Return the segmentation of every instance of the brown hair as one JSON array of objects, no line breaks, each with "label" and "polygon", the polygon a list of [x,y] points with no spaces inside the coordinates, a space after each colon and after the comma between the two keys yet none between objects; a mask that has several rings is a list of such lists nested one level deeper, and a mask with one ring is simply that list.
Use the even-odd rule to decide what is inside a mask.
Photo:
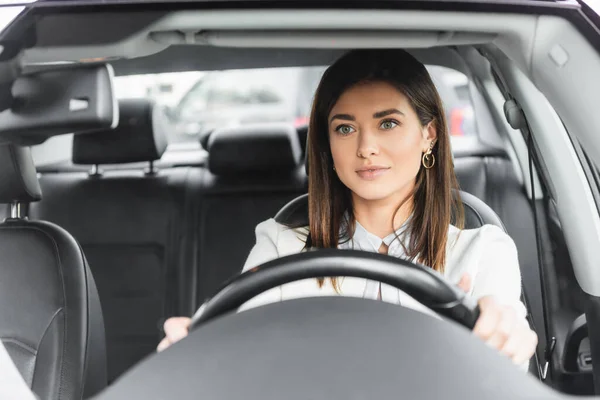
[{"label": "brown hair", "polygon": [[[454,170],[449,137],[443,105],[440,97],[425,66],[404,50],[355,50],[344,55],[326,70],[317,90],[310,119],[307,150],[309,178],[309,232],[306,247],[327,248],[336,248],[341,240],[352,237],[355,224],[350,190],[341,182],[333,170],[333,162],[329,143],[328,116],[339,98],[350,87],[362,82],[385,82],[391,84],[407,97],[423,127],[432,122],[437,130],[437,139],[432,151],[436,161],[432,169],[426,169],[422,166],[416,177],[415,189],[406,201],[413,199],[412,214],[404,232],[409,238],[408,243],[403,243],[407,257],[440,272],[444,271],[446,260],[446,247],[449,226],[452,222],[462,229],[464,219],[463,208],[457,191],[458,185]],[[339,291],[339,285],[336,278],[331,278],[334,288]],[[345,214],[349,219],[343,222]]]}]

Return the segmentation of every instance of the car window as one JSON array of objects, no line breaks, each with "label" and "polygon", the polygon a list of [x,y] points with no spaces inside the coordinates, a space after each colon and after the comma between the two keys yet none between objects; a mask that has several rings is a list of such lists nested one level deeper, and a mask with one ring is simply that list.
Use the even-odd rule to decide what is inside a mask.
[{"label": "car window", "polygon": [[[175,124],[169,142],[179,142],[196,141],[202,134],[220,127],[253,122],[288,121],[300,126],[307,125],[313,97],[325,67],[299,67],[295,68],[274,68],[215,71],[180,74],[176,73],[160,74],[149,76],[135,76],[117,77],[116,83],[118,97],[151,97],[157,102],[169,106],[169,114]],[[469,81],[466,75],[453,69],[440,66],[427,66],[430,74],[440,93],[445,108],[450,134],[454,137],[477,136],[475,119],[469,90]]]},{"label": "car window", "polygon": [[[265,122],[290,122],[297,126],[307,125],[313,96],[325,67],[290,67],[288,68],[264,68],[199,72],[182,77],[177,74],[157,74],[150,76],[128,76],[116,78],[117,96],[121,98],[141,97],[150,98],[168,108],[168,114],[173,123],[173,129],[170,133],[169,143],[197,142],[200,136],[217,128],[248,123]],[[159,86],[168,90],[158,90]]]}]

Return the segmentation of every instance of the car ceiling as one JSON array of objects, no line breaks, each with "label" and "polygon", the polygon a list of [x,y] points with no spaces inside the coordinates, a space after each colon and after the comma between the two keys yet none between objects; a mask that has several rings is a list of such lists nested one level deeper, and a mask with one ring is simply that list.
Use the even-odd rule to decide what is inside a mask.
[{"label": "car ceiling", "polygon": [[167,12],[162,11],[106,13],[75,13],[39,15],[30,21],[32,29],[27,32],[8,31],[0,40],[5,41],[29,35],[29,41],[36,44],[24,50],[19,62],[25,73],[44,68],[56,68],[56,63],[88,61],[106,61],[111,63],[117,75],[195,70],[289,66],[328,65],[347,48],[368,47],[400,47],[414,50],[423,62],[463,69],[457,59],[433,49],[441,47],[494,43],[510,49],[521,62],[527,62],[536,21],[536,16],[526,15],[368,10],[324,11],[296,11],[292,13],[281,10],[258,11],[254,10],[205,11],[192,10]]}]

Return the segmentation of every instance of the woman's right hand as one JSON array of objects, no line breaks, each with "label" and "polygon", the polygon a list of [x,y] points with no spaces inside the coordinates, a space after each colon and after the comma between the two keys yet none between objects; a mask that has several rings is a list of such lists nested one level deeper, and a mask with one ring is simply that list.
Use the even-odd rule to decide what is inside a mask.
[{"label": "woman's right hand", "polygon": [[189,332],[189,326],[192,318],[184,317],[171,317],[165,321],[163,328],[165,333],[165,338],[161,341],[157,347],[157,352],[160,352],[167,348],[173,344],[187,336]]}]

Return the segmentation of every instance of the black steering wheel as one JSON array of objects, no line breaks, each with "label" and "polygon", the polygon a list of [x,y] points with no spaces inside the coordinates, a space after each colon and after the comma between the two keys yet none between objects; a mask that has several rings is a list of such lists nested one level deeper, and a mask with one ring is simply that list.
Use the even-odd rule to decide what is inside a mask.
[{"label": "black steering wheel", "polygon": [[333,277],[352,277],[363,278],[388,284],[403,291],[435,312],[459,323],[472,330],[479,316],[479,309],[476,303],[463,292],[433,270],[408,261],[376,253],[352,250],[320,249],[279,258],[247,271],[228,282],[216,295],[204,303],[192,318],[190,330],[194,330],[203,324],[226,313],[236,310],[247,301],[268,290],[284,284],[303,279]]}]

